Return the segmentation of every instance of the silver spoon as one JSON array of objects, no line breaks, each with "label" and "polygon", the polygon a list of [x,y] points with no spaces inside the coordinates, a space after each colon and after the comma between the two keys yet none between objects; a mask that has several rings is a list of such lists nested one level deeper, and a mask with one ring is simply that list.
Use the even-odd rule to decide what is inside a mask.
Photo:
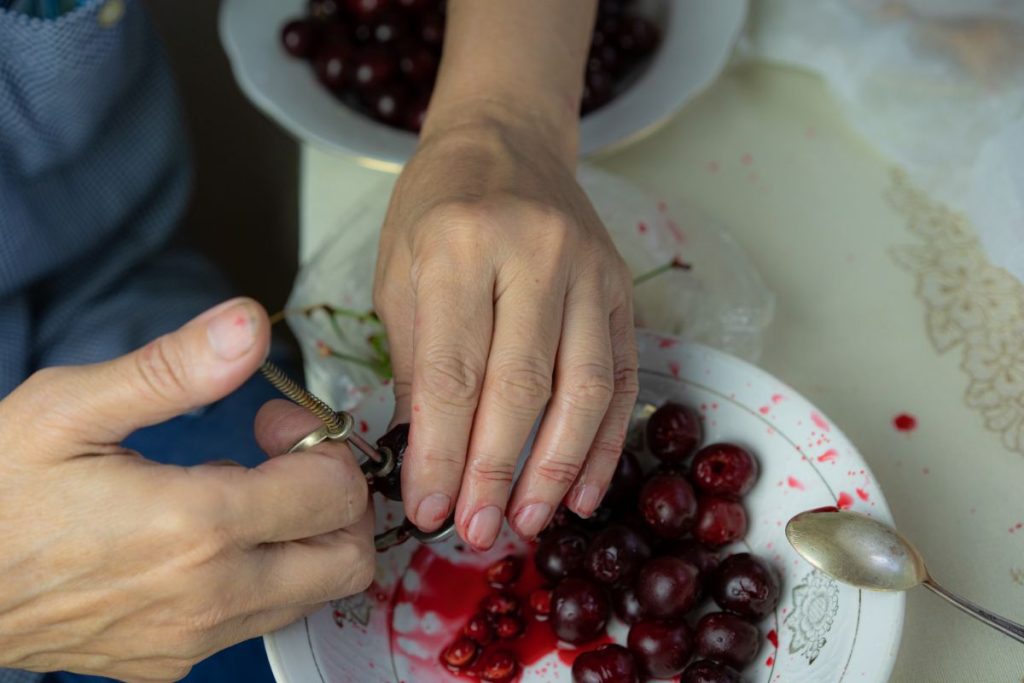
[{"label": "silver spoon", "polygon": [[863,589],[883,591],[904,591],[921,584],[966,613],[1024,644],[1024,626],[997,615],[943,588],[929,575],[923,559],[915,547],[893,527],[865,515],[847,511],[822,510],[800,513],[791,519],[786,526],[786,536],[796,551],[817,569],[837,580]]}]

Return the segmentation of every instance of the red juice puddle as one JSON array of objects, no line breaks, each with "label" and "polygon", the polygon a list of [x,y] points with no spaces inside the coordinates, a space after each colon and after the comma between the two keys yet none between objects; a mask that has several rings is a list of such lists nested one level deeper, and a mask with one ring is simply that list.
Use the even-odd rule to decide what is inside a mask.
[{"label": "red juice puddle", "polygon": [[893,418],[893,425],[896,430],[903,432],[909,432],[914,430],[917,425],[917,420],[914,416],[907,413],[902,413]]},{"label": "red juice puddle", "polygon": [[[485,597],[500,590],[490,586],[485,578],[486,566],[456,563],[438,555],[425,546],[418,549],[411,560],[408,570],[417,572],[420,578],[414,591],[407,589],[405,580],[398,586],[393,605],[405,604],[411,606],[420,617],[428,613],[436,613],[443,626],[434,633],[427,634],[421,629],[413,633],[404,633],[394,628],[393,614],[388,617],[393,649],[397,638],[414,639],[439,667],[443,667],[438,658],[446,647],[457,638],[462,627],[478,612],[480,604]],[[500,649],[510,652],[522,667],[528,667],[556,650],[558,641],[548,622],[536,621],[529,608],[529,596],[535,590],[544,586],[545,582],[537,570],[530,552],[520,554],[523,560],[523,573],[514,586],[504,591],[517,597],[522,607],[523,634],[515,639],[496,641],[486,649]],[[470,666],[466,671],[457,673],[445,668],[451,675],[470,680],[478,680]]]},{"label": "red juice puddle", "polygon": [[849,509],[853,505],[854,501],[852,496],[846,492],[840,492],[837,501],[837,507],[841,510]]}]

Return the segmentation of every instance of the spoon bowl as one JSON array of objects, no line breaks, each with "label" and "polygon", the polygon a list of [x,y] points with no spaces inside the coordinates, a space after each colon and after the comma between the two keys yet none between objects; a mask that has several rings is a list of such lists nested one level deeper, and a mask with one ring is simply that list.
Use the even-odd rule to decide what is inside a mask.
[{"label": "spoon bowl", "polygon": [[923,559],[915,547],[894,528],[865,515],[851,512],[827,509],[820,511],[810,511],[798,514],[787,523],[786,530],[787,539],[797,552],[815,567],[839,581],[864,589],[886,591],[905,591],[918,585],[929,578]]}]

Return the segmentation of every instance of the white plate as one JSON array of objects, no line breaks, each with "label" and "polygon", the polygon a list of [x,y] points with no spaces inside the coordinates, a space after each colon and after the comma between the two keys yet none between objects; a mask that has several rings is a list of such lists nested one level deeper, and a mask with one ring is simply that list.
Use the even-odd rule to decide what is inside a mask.
[{"label": "white plate", "polygon": [[[672,398],[701,409],[707,441],[730,440],[749,447],[759,458],[762,475],[745,502],[752,523],[742,545],[771,561],[783,578],[783,596],[775,614],[761,625],[765,639],[757,659],[744,673],[748,682],[883,683],[888,680],[899,646],[905,606],[904,593],[873,593],[839,585],[811,568],[792,551],[784,536],[784,523],[799,511],[835,503],[891,521],[890,511],[867,465],[837,427],[790,387],[753,366],[715,350],[640,331],[641,400],[658,403]],[[455,540],[435,549],[410,543],[382,555],[375,585],[367,593],[332,603],[310,617],[264,638],[272,668],[280,683],[415,682],[458,681],[437,663],[438,653],[466,619],[421,612],[417,598],[431,599],[431,575],[409,570],[410,563],[421,569],[431,564],[483,565],[517,547],[508,530],[490,554],[457,553]],[[381,434],[391,414],[391,398],[381,392],[355,412],[369,434]],[[568,681],[568,668],[554,652],[525,669],[523,683]],[[401,507],[378,506],[379,526],[392,524]],[[612,636],[624,636],[624,629],[614,629]]]},{"label": "white plate", "polygon": [[[395,169],[411,155],[416,143],[416,135],[379,124],[345,106],[318,84],[308,63],[288,56],[279,44],[280,27],[288,20],[304,14],[305,0],[222,0],[219,23],[220,36],[241,89],[253,103],[300,140],[352,156],[369,165]],[[656,14],[663,29],[663,40],[650,63],[626,91],[609,104],[584,118],[581,125],[581,156],[624,143],[664,121],[715,79],[724,67],[746,18],[747,0],[674,0],[661,5],[648,0],[640,4],[656,6]]]}]

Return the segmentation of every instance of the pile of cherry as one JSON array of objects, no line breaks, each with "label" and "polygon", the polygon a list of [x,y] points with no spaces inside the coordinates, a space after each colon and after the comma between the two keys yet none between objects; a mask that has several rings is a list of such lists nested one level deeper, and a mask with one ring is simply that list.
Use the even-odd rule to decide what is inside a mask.
[{"label": "pile of cherry", "polygon": [[[780,592],[779,580],[768,562],[746,552],[721,558],[716,550],[745,536],[748,518],[740,499],[751,490],[758,476],[757,460],[745,449],[732,443],[715,443],[699,448],[703,434],[699,415],[689,407],[667,402],[652,414],[645,427],[647,449],[661,462],[650,472],[644,473],[635,454],[624,452],[605,500],[594,517],[584,520],[563,509],[539,540],[532,559],[550,587],[534,591],[525,606],[507,591],[518,582],[523,560],[508,556],[490,567],[485,576],[494,589],[458,636],[441,654],[441,661],[453,671],[497,683],[514,680],[520,670],[517,661],[500,643],[523,633],[523,617],[547,622],[558,639],[579,646],[606,638],[606,627],[613,613],[630,627],[626,647],[610,643],[590,650],[581,647],[572,668],[575,683],[635,683],[651,678],[681,677],[681,683],[740,683],[739,671],[756,658],[762,641],[757,623],[776,609]],[[694,613],[708,595],[721,610],[704,614],[692,625]]]},{"label": "pile of cherry", "polygon": [[[424,119],[440,61],[445,25],[445,0],[309,0],[307,16],[287,22],[281,30],[281,41],[286,51],[296,57],[309,60],[319,81],[347,105],[387,125],[418,132]],[[631,12],[632,0],[601,0],[587,63],[581,113],[585,114],[606,104],[618,94],[625,80],[656,48],[660,35],[654,23]]]}]

